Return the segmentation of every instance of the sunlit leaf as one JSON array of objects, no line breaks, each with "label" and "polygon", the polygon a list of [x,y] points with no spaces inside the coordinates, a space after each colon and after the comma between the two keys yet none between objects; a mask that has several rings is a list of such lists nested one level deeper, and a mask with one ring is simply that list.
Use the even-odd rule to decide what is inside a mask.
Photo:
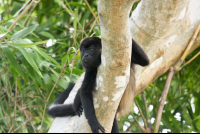
[{"label": "sunlit leaf", "polygon": [[0,25],[0,29],[1,33],[4,33],[8,31],[8,29]]},{"label": "sunlit leaf", "polygon": [[35,30],[38,26],[38,24],[37,24],[35,25],[34,25],[30,27],[23,29],[17,32],[12,36],[12,40],[16,40],[22,38],[26,36]]},{"label": "sunlit leaf", "polygon": [[[61,78],[58,82],[58,86],[59,85],[65,89],[66,88],[67,88],[69,81],[67,81]],[[57,81],[59,77],[54,74],[51,75],[53,81],[56,82]]]},{"label": "sunlit leaf", "polygon": [[18,48],[24,56],[29,63],[41,77],[43,77],[40,71],[39,70],[39,69],[34,60],[33,59],[35,58],[31,57],[31,56],[24,48],[18,47]]},{"label": "sunlit leaf", "polygon": [[32,48],[36,51],[42,56],[46,59],[50,61],[51,61],[58,66],[60,66],[60,64],[50,56],[48,55],[38,47],[36,46],[35,46]]},{"label": "sunlit leaf", "polygon": [[20,92],[21,90],[22,89],[20,80],[17,74],[14,70],[15,69],[11,68],[13,78],[14,78],[17,84],[17,86],[19,90]]},{"label": "sunlit leaf", "polygon": [[39,34],[48,38],[53,39],[54,39],[54,36],[48,32],[42,31],[44,32],[40,32]]},{"label": "sunlit leaf", "polygon": [[21,75],[22,78],[24,78],[24,74],[21,68],[14,57],[12,52],[10,51],[9,47],[5,46],[0,47],[2,48],[6,56],[9,61],[11,66],[17,73]]},{"label": "sunlit leaf", "polygon": [[0,34],[0,38],[6,35],[7,34]]},{"label": "sunlit leaf", "polygon": [[42,42],[30,43],[9,43],[10,45],[22,47],[31,47],[41,44],[48,42],[46,41],[40,41]]}]

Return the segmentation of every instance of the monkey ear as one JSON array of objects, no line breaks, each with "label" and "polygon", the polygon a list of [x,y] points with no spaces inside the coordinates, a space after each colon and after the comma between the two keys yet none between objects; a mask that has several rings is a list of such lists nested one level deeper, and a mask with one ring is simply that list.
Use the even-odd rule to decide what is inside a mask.
[{"label": "monkey ear", "polygon": [[135,64],[140,64],[138,65],[144,66],[149,65],[149,61],[148,57],[139,45],[132,39],[132,51],[131,62]]}]

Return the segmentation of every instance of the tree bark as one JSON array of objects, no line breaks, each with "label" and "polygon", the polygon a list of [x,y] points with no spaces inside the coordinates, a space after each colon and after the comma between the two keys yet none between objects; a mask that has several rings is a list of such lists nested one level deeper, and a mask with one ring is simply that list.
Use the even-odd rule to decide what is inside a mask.
[{"label": "tree bark", "polygon": [[[113,119],[120,100],[128,81],[129,75],[129,69],[131,45],[131,38],[130,31],[134,39],[146,52],[150,60],[151,64],[144,68],[136,65],[136,87],[135,96],[146,89],[145,88],[177,62],[184,51],[200,20],[200,0],[170,0],[166,1],[154,0],[146,0],[139,3],[136,9],[132,14],[128,21],[129,12],[134,1],[132,0],[112,0],[108,1],[104,0],[99,0],[98,10],[99,14],[103,47],[102,52],[102,63],[98,70],[97,81],[97,92],[94,93],[94,102],[96,115],[101,124],[105,127],[107,133],[111,131]],[[57,118],[55,119],[49,132],[91,132],[90,128],[84,116],[78,117],[77,115],[73,117],[69,117]],[[81,84],[84,74],[82,74],[65,103],[72,103],[75,95]],[[199,36],[195,43],[191,48],[191,52],[195,49],[200,46],[200,38]]]},{"label": "tree bark", "polygon": [[[129,81],[130,72],[131,52],[132,37],[131,37],[129,21],[129,14],[132,6],[134,2],[133,0],[99,0],[98,6],[98,10],[100,22],[101,31],[102,47],[102,56],[101,54],[102,63],[99,68],[98,71],[96,83],[96,91],[94,94],[94,102],[95,112],[98,119],[101,124],[105,128],[106,132],[111,132],[111,130],[116,111],[124,91]],[[58,132],[91,132],[90,128],[88,125],[87,121],[83,115],[79,118],[76,116],[65,125],[67,128],[62,131],[55,131]],[[52,128],[48,132],[53,132]],[[77,87],[74,88],[78,89]]]},{"label": "tree bark", "polygon": [[[200,1],[196,0],[175,0],[177,1],[171,0],[166,1],[154,0],[146,0],[140,2],[136,9],[132,14],[130,20],[132,37],[141,45],[147,54],[150,59],[151,64],[144,68],[136,66],[136,88],[135,95],[137,95],[146,89],[145,88],[161,75],[165,73],[172,66],[179,60],[189,42],[191,37],[196,29],[200,21],[200,15],[199,17],[200,7]],[[192,47],[190,53],[195,49],[200,46],[199,40],[198,38]]]}]

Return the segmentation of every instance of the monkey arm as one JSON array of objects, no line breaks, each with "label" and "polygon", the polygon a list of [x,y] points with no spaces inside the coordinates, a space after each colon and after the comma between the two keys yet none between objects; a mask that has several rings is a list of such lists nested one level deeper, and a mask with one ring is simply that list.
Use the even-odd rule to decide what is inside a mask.
[{"label": "monkey arm", "polygon": [[48,114],[53,117],[60,117],[70,115],[75,115],[75,112],[74,112],[72,104],[68,105],[70,104],[63,104],[66,99],[68,98],[69,94],[73,88],[75,84],[73,83],[69,83],[69,85],[67,89],[63,91],[55,101],[48,106],[47,111]]},{"label": "monkey arm", "polygon": [[116,118],[116,115],[113,122],[113,124],[112,128],[111,133],[119,133],[118,122]]},{"label": "monkey arm", "polygon": [[88,91],[84,89],[81,89],[81,95],[80,93],[81,98],[84,111],[86,118],[87,119],[93,133],[99,133],[99,129],[104,133],[105,133],[105,129],[103,128],[99,122],[96,117],[94,108],[93,99],[92,91]]},{"label": "monkey arm", "polygon": [[149,60],[148,57],[139,45],[132,39],[132,51],[131,62],[137,64],[142,65],[140,66],[145,66],[149,64]]},{"label": "monkey arm", "polygon": [[80,92],[81,88],[80,88],[77,93],[74,100],[74,105],[73,106],[74,110],[79,117],[80,117],[81,114],[82,116],[83,109],[80,96]]},{"label": "monkey arm", "polygon": [[68,97],[71,91],[75,85],[75,83],[70,82],[66,90],[63,91],[59,96],[52,104],[63,104],[64,102]]}]

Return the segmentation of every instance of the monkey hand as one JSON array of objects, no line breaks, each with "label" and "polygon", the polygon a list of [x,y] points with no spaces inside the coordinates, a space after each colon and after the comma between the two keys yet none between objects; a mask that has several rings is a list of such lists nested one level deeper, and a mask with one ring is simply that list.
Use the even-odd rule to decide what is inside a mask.
[{"label": "monkey hand", "polygon": [[91,127],[92,131],[92,133],[99,133],[99,128],[103,134],[104,132],[105,134],[105,130],[103,126],[97,121],[97,124],[95,126]]},{"label": "monkey hand", "polygon": [[76,112],[76,114],[80,117],[82,115],[83,109],[82,105],[80,105]]},{"label": "monkey hand", "polygon": [[103,134],[104,132],[105,134],[105,130],[103,126],[98,122],[99,124],[99,128]]}]

